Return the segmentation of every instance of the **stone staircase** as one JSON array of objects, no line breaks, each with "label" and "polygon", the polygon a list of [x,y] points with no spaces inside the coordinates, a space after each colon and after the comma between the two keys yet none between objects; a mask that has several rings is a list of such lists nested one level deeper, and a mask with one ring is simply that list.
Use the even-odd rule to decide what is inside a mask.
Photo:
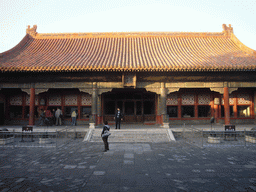
[{"label": "stone staircase", "polygon": [[[128,142],[126,143],[133,142],[152,142],[156,143],[163,142],[169,142],[172,140],[176,141],[170,129],[159,128],[157,129],[129,129],[120,130],[112,129],[110,130],[111,134],[109,137],[109,142]],[[102,130],[103,129],[91,129],[87,134],[85,137],[84,141],[93,142],[102,142],[101,134]]]}]

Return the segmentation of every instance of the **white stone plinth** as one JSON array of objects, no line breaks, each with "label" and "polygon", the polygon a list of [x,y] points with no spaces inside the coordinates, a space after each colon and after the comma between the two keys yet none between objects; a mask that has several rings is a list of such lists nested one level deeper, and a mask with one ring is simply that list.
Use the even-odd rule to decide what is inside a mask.
[{"label": "white stone plinth", "polygon": [[14,142],[14,137],[9,137],[11,138],[1,138],[0,141],[0,145],[3,145],[8,144]]},{"label": "white stone plinth", "polygon": [[245,140],[248,142],[252,143],[256,143],[256,137],[252,137],[252,136],[245,135]]},{"label": "white stone plinth", "polygon": [[163,123],[162,128],[169,128],[169,123]]},{"label": "white stone plinth", "polygon": [[89,123],[89,127],[90,129],[94,129],[95,127],[95,123]]},{"label": "white stone plinth", "polygon": [[220,143],[220,137],[208,137],[208,143]]},{"label": "white stone plinth", "polygon": [[51,140],[48,138],[39,138],[39,143],[42,144],[47,144],[51,143]]}]

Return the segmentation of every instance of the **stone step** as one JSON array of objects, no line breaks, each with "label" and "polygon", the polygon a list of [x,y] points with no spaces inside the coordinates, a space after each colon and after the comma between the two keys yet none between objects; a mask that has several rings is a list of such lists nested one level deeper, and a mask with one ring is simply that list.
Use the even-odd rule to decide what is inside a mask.
[{"label": "stone step", "polygon": [[[162,142],[170,142],[171,139],[168,132],[168,129],[131,129],[127,130],[110,130],[111,134],[109,137],[109,142],[157,142],[155,143]],[[93,129],[88,139],[89,142],[102,142],[101,134],[102,130],[100,129]]]}]

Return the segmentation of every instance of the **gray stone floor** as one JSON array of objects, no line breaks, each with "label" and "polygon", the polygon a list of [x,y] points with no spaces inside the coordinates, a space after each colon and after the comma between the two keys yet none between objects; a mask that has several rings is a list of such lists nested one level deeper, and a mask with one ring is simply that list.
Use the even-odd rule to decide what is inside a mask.
[{"label": "gray stone floor", "polygon": [[256,191],[256,147],[237,147],[214,148],[210,147],[202,149],[189,145],[182,141],[163,143],[110,143],[110,151],[103,153],[103,143],[82,142],[83,139],[76,139],[65,145],[60,146],[56,148],[39,148],[33,147],[27,148],[21,147],[17,148],[5,147],[0,147],[0,191],[69,191],[114,192],[137,191],[141,192],[156,191],[214,191],[218,192],[223,191]]},{"label": "gray stone floor", "polygon": [[[73,126],[69,125],[55,126],[48,126],[50,127],[43,126],[39,126],[35,125],[34,127],[33,125],[33,131],[38,132],[44,131],[48,131],[50,132],[58,130],[58,131],[66,129],[66,128],[71,129],[75,129],[78,131],[84,131],[89,129],[89,125],[83,125]],[[138,129],[154,129],[163,128],[159,125],[153,125],[133,124],[121,124],[121,130]],[[186,125],[184,126],[189,128],[191,127],[202,130],[206,131],[213,130],[224,130],[224,125],[222,124],[212,124],[214,125],[208,124],[204,124],[200,125]],[[248,131],[252,129],[250,128],[256,127],[255,124],[236,124],[235,127],[237,131],[242,131],[246,130]],[[6,128],[10,131],[21,131],[22,126],[20,125],[2,125],[4,126],[0,126],[0,128]],[[170,125],[170,129],[173,131],[183,131],[184,125]],[[99,125],[95,127],[97,128],[95,129],[102,129],[103,125]],[[115,125],[110,125],[112,131],[115,129]]]}]

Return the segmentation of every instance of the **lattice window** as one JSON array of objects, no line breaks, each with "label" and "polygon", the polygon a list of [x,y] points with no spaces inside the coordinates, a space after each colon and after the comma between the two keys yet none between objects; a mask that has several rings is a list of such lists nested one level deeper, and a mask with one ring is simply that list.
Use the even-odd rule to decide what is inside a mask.
[{"label": "lattice window", "polygon": [[250,95],[245,93],[243,94],[242,92],[241,94],[237,94],[238,102],[238,104],[250,104]]},{"label": "lattice window", "polygon": [[182,94],[182,105],[194,105],[195,101],[194,100],[194,95],[192,94]]},{"label": "lattice window", "polygon": [[211,100],[210,98],[210,94],[198,94],[198,104],[201,105],[209,105]]},{"label": "lattice window", "polygon": [[26,105],[30,105],[30,95],[26,95]]},{"label": "lattice window", "polygon": [[92,105],[92,99],[91,95],[87,94],[82,94],[82,98],[81,96],[82,100],[82,105]]},{"label": "lattice window", "polygon": [[65,105],[68,105],[66,106],[71,105],[77,105],[78,101],[77,103],[77,95],[69,95],[65,96]]},{"label": "lattice window", "polygon": [[22,95],[14,95],[16,96],[11,96],[10,99],[10,105],[22,105]]},{"label": "lattice window", "polygon": [[171,94],[167,95],[166,105],[178,105],[178,95],[176,94]]},{"label": "lattice window", "polygon": [[35,97],[35,105],[39,105],[39,96],[37,94]]},{"label": "lattice window", "polygon": [[[229,97],[229,103],[230,105],[234,105],[235,103],[235,96],[232,94],[230,94]],[[224,97],[222,94],[221,100],[221,104],[224,105]]]},{"label": "lattice window", "polygon": [[[30,105],[30,95],[26,95],[26,105]],[[38,105],[38,95],[35,95],[35,105]]]},{"label": "lattice window", "polygon": [[235,98],[234,94],[230,94],[229,97],[229,103],[230,105],[234,105],[235,103]]},{"label": "lattice window", "polygon": [[49,106],[61,106],[61,96],[59,95],[52,95],[54,96],[49,96]]}]

